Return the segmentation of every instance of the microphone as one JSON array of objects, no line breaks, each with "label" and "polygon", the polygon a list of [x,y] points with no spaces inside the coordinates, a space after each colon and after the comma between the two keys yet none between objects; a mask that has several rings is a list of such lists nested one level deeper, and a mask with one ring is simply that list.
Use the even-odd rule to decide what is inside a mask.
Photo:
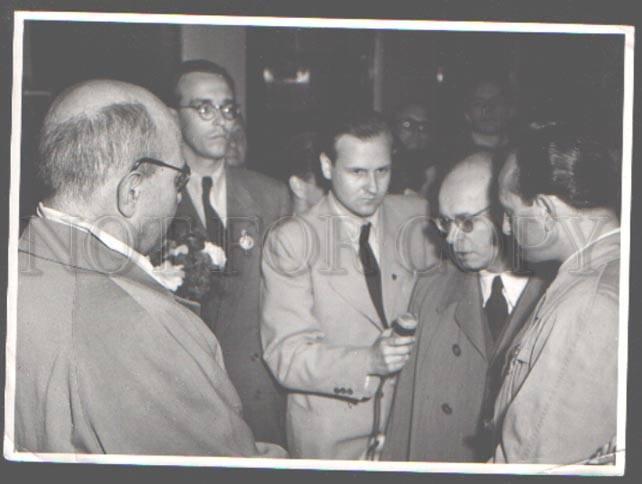
[{"label": "microphone", "polygon": [[392,324],[392,328],[395,335],[400,336],[414,336],[417,326],[417,320],[415,316],[411,313],[407,312],[399,316]]}]

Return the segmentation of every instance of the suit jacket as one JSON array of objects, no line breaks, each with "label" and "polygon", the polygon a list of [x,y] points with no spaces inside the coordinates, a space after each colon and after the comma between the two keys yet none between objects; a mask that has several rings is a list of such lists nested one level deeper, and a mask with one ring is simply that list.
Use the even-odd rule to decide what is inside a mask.
[{"label": "suit jacket", "polygon": [[486,387],[488,369],[525,321],[543,291],[544,281],[534,277],[529,280],[502,333],[495,344],[490,334],[482,306],[482,299],[478,273],[463,273],[451,263],[444,263],[437,270],[418,281],[410,303],[410,311],[418,316],[417,342],[410,359],[400,374],[386,436],[382,460],[461,462],[478,460],[478,431]]},{"label": "suit jacket", "polygon": [[[263,239],[267,230],[275,221],[290,214],[290,197],[285,185],[268,177],[250,170],[226,166],[227,200],[227,261],[224,274],[218,277],[209,294],[202,302],[203,318],[220,342],[229,375],[242,400],[244,417],[259,440],[285,445],[285,428],[284,424],[285,396],[263,362],[259,333],[260,265]],[[207,232],[187,191],[185,191],[169,232],[169,236],[187,226],[202,233],[207,239]],[[254,245],[249,251],[241,248],[239,244],[243,231],[252,238]]]},{"label": "suit jacket", "polygon": [[32,452],[228,456],[284,455],[283,450],[273,445],[256,444],[251,431],[242,418],[240,400],[226,373],[218,341],[194,313],[175,301],[171,293],[130,260],[108,248],[91,234],[53,221],[34,218],[20,239],[19,256],[15,413],[15,450]]},{"label": "suit jacket", "polygon": [[[289,390],[287,405],[287,430],[288,446],[292,456],[306,458],[355,459],[364,458],[368,439],[373,423],[373,394],[380,377],[370,376],[370,384],[366,386],[368,352],[370,347],[384,329],[373,304],[354,247],[334,232],[333,217],[336,213],[327,196],[308,212],[277,227],[269,234],[264,252],[263,269],[264,292],[261,333],[266,361],[276,377]],[[425,212],[425,202],[417,197],[387,196],[382,203],[379,231],[380,263],[384,309],[389,322],[406,311],[416,271],[435,262],[436,258],[427,243],[421,227]],[[384,426],[390,405],[395,378],[387,378],[383,389],[382,412]]]},{"label": "suit jacket", "polygon": [[565,262],[509,351],[510,356],[505,368],[505,378],[495,406],[495,420],[499,443],[495,452],[495,462],[563,464],[579,463],[590,458],[605,445],[615,440],[617,411],[620,237],[619,233],[604,237]]}]

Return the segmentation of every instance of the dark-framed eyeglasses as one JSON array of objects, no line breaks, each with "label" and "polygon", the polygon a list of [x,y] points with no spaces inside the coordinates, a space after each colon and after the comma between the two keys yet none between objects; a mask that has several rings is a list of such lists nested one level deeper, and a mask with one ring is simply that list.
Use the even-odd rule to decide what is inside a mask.
[{"label": "dark-framed eyeglasses", "polygon": [[209,101],[204,101],[200,103],[191,105],[177,106],[181,109],[190,109],[195,110],[202,120],[207,121],[213,120],[218,111],[224,119],[231,121],[237,119],[240,113],[240,107],[235,101],[226,101],[219,105],[215,105]]},{"label": "dark-framed eyeglasses", "polygon": [[180,173],[175,179],[175,185],[178,192],[182,191],[189,180],[191,175],[191,170],[187,164],[186,164],[179,168],[157,159],[149,157],[143,157],[136,161],[131,170],[134,171],[140,167],[144,163],[148,163],[157,166],[171,169]]},{"label": "dark-framed eyeglasses", "polygon": [[479,216],[488,211],[492,207],[488,206],[472,214],[462,216],[458,216],[453,219],[448,217],[441,216],[434,219],[434,221],[438,229],[445,235],[449,233],[453,223],[460,230],[465,233],[469,233],[473,231],[475,221]]}]

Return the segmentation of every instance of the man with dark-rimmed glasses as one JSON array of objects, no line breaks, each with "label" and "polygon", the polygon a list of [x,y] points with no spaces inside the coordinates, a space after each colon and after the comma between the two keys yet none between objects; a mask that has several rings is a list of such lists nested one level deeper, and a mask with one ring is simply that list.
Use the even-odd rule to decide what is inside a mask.
[{"label": "man with dark-rimmed glasses", "polygon": [[259,440],[285,444],[284,418],[285,406],[284,394],[262,361],[259,333],[259,294],[262,241],[266,230],[277,220],[291,213],[291,204],[287,187],[282,183],[256,172],[227,164],[232,136],[240,117],[240,108],[236,100],[233,79],[223,67],[206,60],[191,60],[180,64],[173,81],[172,107],[183,134],[182,156],[191,169],[191,177],[185,188],[169,235],[199,232],[202,237],[225,250],[227,261],[223,271],[213,273],[211,289],[201,301],[203,318],[221,343],[228,372],[241,398],[245,418]]},{"label": "man with dark-rimmed glasses", "polygon": [[257,443],[242,416],[240,400],[226,372],[219,343],[200,318],[179,302],[162,282],[146,256],[158,246],[180,200],[180,192],[191,174],[180,153],[180,132],[174,118],[162,102],[143,88],[122,82],[101,80],[84,82],[66,90],[54,102],[45,118],[40,141],[40,173],[49,192],[20,238],[16,340],[14,425],[7,425],[7,440],[14,447],[5,451],[25,452],[47,461],[48,453],[201,456],[285,456],[283,449],[271,444]]},{"label": "man with dark-rimmed glasses", "polygon": [[501,223],[503,214],[497,199],[493,156],[489,151],[474,152],[452,167],[441,182],[434,221],[445,240],[451,262],[442,265],[441,269],[419,280],[410,303],[410,311],[418,316],[417,345],[414,353],[400,374],[387,433],[383,459],[396,460],[458,462],[487,461],[491,451],[487,429],[497,391],[501,382],[501,366],[505,349],[523,324],[546,286],[543,280],[520,271],[513,264],[510,240],[502,238]]}]

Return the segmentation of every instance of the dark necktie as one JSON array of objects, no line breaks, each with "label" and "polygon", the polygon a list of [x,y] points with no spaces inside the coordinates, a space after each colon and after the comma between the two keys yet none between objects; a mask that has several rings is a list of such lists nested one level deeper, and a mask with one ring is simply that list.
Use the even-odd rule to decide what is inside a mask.
[{"label": "dark necktie", "polygon": [[213,182],[211,177],[203,177],[202,182],[202,201],[204,209],[206,226],[209,240],[216,245],[224,248],[224,238],[225,228],[219,215],[210,202],[210,194]]},{"label": "dark necktie", "polygon": [[503,329],[508,317],[508,305],[502,292],[503,288],[501,277],[498,274],[493,280],[491,294],[486,304],[485,310],[490,331],[495,342],[497,340]]},{"label": "dark necktie", "polygon": [[372,224],[368,223],[361,226],[359,242],[359,255],[361,262],[370,296],[375,307],[378,315],[384,327],[388,327],[383,306],[382,291],[382,286],[379,266],[375,256],[369,243],[369,235]]}]

